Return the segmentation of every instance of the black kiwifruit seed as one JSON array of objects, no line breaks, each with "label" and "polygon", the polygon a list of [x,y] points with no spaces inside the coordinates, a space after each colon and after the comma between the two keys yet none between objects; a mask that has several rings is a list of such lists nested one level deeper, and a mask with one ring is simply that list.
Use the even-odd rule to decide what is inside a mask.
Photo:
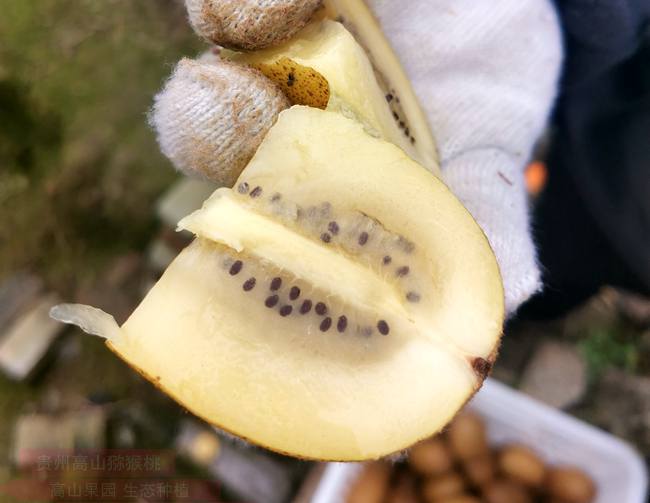
[{"label": "black kiwifruit seed", "polygon": [[333,235],[337,235],[339,232],[340,228],[337,222],[335,221],[331,221],[330,223],[329,221],[328,228],[329,232]]},{"label": "black kiwifruit seed", "polygon": [[276,202],[280,200],[281,198],[281,194],[280,194],[276,192],[276,194],[275,192],[271,198],[272,203],[273,202]]},{"label": "black kiwifruit seed", "polygon": [[279,290],[282,284],[282,280],[280,277],[277,277],[273,278],[270,285],[270,289],[271,291],[275,291]]},{"label": "black kiwifruit seed", "polygon": [[329,317],[327,317],[322,320],[322,321],[319,328],[320,328],[321,331],[326,332],[330,328],[332,324],[332,319]]},{"label": "black kiwifruit seed", "polygon": [[320,207],[320,213],[322,217],[326,217],[330,214],[331,210],[331,203],[327,202],[323,202]]},{"label": "black kiwifruit seed", "polygon": [[406,298],[409,302],[416,303],[420,301],[421,297],[417,292],[410,291],[406,294]]},{"label": "black kiwifruit seed", "polygon": [[392,257],[388,255],[387,255],[383,257],[382,262],[385,265],[387,265],[391,263],[392,261]]},{"label": "black kiwifruit seed", "polygon": [[326,314],[328,310],[326,304],[325,304],[322,302],[318,302],[315,306],[315,312],[319,315],[324,315]]},{"label": "black kiwifruit seed", "polygon": [[269,296],[265,301],[265,306],[269,308],[273,307],[277,304],[279,300],[279,296],[274,294],[274,295]]},{"label": "black kiwifruit seed", "polygon": [[242,287],[244,291],[249,291],[253,289],[255,287],[256,283],[256,277],[252,277],[250,278],[244,282]]},{"label": "black kiwifruit seed", "polygon": [[330,243],[331,239],[331,235],[328,233],[322,233],[320,237],[321,240],[326,243]]},{"label": "black kiwifruit seed", "polygon": [[364,246],[367,242],[369,237],[368,233],[364,231],[359,236],[358,241],[359,245]]},{"label": "black kiwifruit seed", "polygon": [[289,296],[290,300],[296,300],[300,295],[301,291],[299,287],[295,286],[293,286],[290,291]]},{"label": "black kiwifruit seed", "polygon": [[280,308],[279,312],[281,316],[285,317],[291,314],[291,313],[293,309],[291,305],[285,305]]},{"label": "black kiwifruit seed", "polygon": [[231,266],[229,270],[229,274],[234,276],[235,275],[236,275],[241,271],[243,266],[243,262],[240,260],[236,260]]},{"label": "black kiwifruit seed", "polygon": [[238,185],[238,189],[237,189],[240,194],[244,194],[248,193],[249,189],[249,185],[247,182],[243,182]]},{"label": "black kiwifruit seed", "polygon": [[312,301],[308,299],[302,303],[302,304],[299,311],[302,315],[306,314],[311,311],[312,307]]},{"label": "black kiwifruit seed", "polygon": [[256,198],[260,196],[262,193],[262,189],[260,186],[256,186],[250,193],[250,197],[252,198]]},{"label": "black kiwifruit seed", "polygon": [[403,249],[405,253],[409,254],[413,252],[415,248],[415,244],[404,237],[403,236],[399,236],[398,241],[399,246]]},{"label": "black kiwifruit seed", "polygon": [[399,277],[403,277],[407,275],[410,271],[410,270],[409,266],[403,266],[399,268],[398,268],[396,272],[397,276]]},{"label": "black kiwifruit seed", "polygon": [[380,334],[384,335],[388,335],[388,334],[390,330],[389,326],[385,320],[380,320],[377,324],[377,328],[380,333]]},{"label": "black kiwifruit seed", "polygon": [[338,332],[342,333],[346,331],[347,325],[347,318],[344,314],[338,318],[337,324],[337,328]]}]

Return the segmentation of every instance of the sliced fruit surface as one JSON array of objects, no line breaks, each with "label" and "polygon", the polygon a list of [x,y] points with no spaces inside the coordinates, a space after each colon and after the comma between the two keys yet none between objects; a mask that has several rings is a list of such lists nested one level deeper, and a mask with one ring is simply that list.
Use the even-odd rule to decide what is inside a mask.
[{"label": "sliced fruit surface", "polygon": [[438,174],[435,146],[428,125],[397,59],[386,54],[390,49],[374,20],[366,10],[366,17],[361,10],[350,13],[348,19],[357,21],[353,26],[363,27],[364,38],[375,47],[378,54],[374,59],[381,62],[382,72],[376,71],[367,54],[373,55],[372,49],[366,52],[347,29],[341,23],[327,19],[321,19],[310,24],[287,43],[271,49],[248,53],[236,53],[224,51],[225,56],[235,61],[246,63],[260,70],[279,85],[294,102],[336,111],[361,123],[369,134],[383,138],[399,146],[412,158],[434,173]]},{"label": "sliced fruit surface", "polygon": [[377,81],[385,93],[391,112],[398,123],[403,122],[409,129],[419,156],[413,158],[437,175],[437,154],[435,142],[428,121],[408,78],[397,56],[383,32],[378,22],[363,0],[324,0],[324,15],[343,24],[365,51],[373,67]]},{"label": "sliced fruit surface", "polygon": [[178,224],[198,236],[175,260],[120,330],[105,328],[105,319],[82,320],[90,331],[108,332],[110,348],[195,414],[225,430],[270,449],[300,457],[327,460],[361,460],[380,457],[405,448],[441,429],[481,384],[494,357],[503,322],[503,294],[497,263],[480,228],[444,185],[392,144],[369,136],[359,124],[337,113],[299,106],[283,111],[233,189],[218,189],[199,210]]}]

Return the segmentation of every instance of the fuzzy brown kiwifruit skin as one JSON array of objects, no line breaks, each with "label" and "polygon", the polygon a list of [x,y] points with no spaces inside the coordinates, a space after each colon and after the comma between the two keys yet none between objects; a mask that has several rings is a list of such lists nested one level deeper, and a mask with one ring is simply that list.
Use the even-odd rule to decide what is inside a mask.
[{"label": "fuzzy brown kiwifruit skin", "polygon": [[447,432],[449,443],[451,450],[458,459],[465,461],[484,454],[489,451],[484,423],[479,417],[469,411],[458,415],[451,424]]},{"label": "fuzzy brown kiwifruit skin", "polygon": [[436,477],[427,479],[422,486],[422,495],[424,500],[428,503],[432,503],[463,494],[465,490],[465,485],[463,479],[458,473],[452,472]]},{"label": "fuzzy brown kiwifruit skin", "polygon": [[544,482],[546,474],[546,468],[542,459],[530,449],[521,445],[512,445],[504,448],[501,452],[499,456],[498,462],[501,472],[509,478],[527,486],[537,488],[541,486]]},{"label": "fuzzy brown kiwifruit skin", "polygon": [[596,488],[592,479],[581,470],[571,467],[555,467],[549,470],[546,481],[546,489],[550,495],[558,499],[567,503],[588,503],[592,501],[596,493]]},{"label": "fuzzy brown kiwifruit skin", "polygon": [[257,70],[214,57],[201,60],[182,59],[163,89],[156,97],[150,116],[150,122],[156,130],[161,150],[173,163],[176,168],[188,175],[209,180],[221,185],[232,186],[259,146],[281,111],[291,106],[289,100],[277,86]]},{"label": "fuzzy brown kiwifruit skin", "polygon": [[304,105],[325,110],[328,105],[330,97],[329,81],[319,73],[312,68],[301,65],[288,58],[284,57],[272,63],[259,63],[250,65],[260,71],[280,88],[292,104]]},{"label": "fuzzy brown kiwifruit skin", "polygon": [[445,443],[438,437],[433,437],[417,444],[411,448],[408,459],[410,467],[416,472],[425,476],[434,476],[441,475],[451,470],[453,465],[453,459]]},{"label": "fuzzy brown kiwifruit skin", "polygon": [[322,0],[185,0],[190,22],[199,35],[223,47],[242,50],[257,50],[277,45],[289,39],[305,26],[315,12],[322,5]]},{"label": "fuzzy brown kiwifruit skin", "polygon": [[389,464],[381,461],[376,461],[371,463],[366,464],[357,478],[348,491],[346,503],[382,503],[388,488],[391,472],[391,468]]}]

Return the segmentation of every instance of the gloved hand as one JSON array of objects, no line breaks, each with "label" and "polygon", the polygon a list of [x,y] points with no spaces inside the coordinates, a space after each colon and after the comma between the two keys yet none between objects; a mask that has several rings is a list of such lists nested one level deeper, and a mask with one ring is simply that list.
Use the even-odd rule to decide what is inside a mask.
[{"label": "gloved hand", "polygon": [[[436,140],[443,179],[483,228],[497,257],[503,278],[507,313],[511,313],[540,287],[540,275],[530,231],[523,172],[535,143],[545,125],[555,95],[562,53],[558,20],[549,0],[494,0],[486,3],[473,0],[368,0],[370,6],[402,62],[428,119]],[[224,162],[245,162],[250,157],[279,112],[288,105],[283,96],[268,91],[257,79],[264,77],[226,62],[182,61],[156,100],[151,117],[163,152],[182,170],[218,178]],[[295,32],[286,28],[289,18],[297,28],[307,21],[318,1],[282,0],[186,0],[191,23],[202,37],[246,48],[270,45],[291,37]],[[244,92],[254,105],[244,112],[232,110],[232,96]],[[256,44],[242,43],[242,29]]]}]

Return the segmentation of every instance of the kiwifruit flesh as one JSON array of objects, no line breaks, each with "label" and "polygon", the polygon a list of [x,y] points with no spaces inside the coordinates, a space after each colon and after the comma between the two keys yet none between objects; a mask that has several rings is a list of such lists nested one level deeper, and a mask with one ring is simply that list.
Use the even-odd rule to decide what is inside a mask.
[{"label": "kiwifruit flesh", "polygon": [[[279,85],[295,103],[323,108],[323,99],[327,109],[341,113],[362,123],[369,134],[386,139],[403,149],[409,156],[434,173],[438,174],[436,151],[427,122],[396,58],[390,66],[386,64],[386,73],[379,73],[369,59],[369,55],[375,60],[381,59],[375,53],[391,49],[385,41],[385,47],[378,41],[372,40],[375,52],[365,50],[342,23],[327,19],[314,21],[286,43],[277,47],[249,53],[222,52],[223,56],[236,62],[248,64],[261,71]],[[363,20],[352,27],[363,25],[383,38],[372,17],[369,13],[367,18],[358,15],[355,19]],[[389,78],[401,84],[396,87],[387,82]],[[328,87],[323,86],[323,80],[327,83]]]},{"label": "kiwifruit flesh", "polygon": [[401,450],[440,430],[482,384],[498,343],[503,319],[503,292],[495,258],[481,229],[444,185],[394,145],[368,135],[359,124],[337,113],[299,106],[283,111],[233,189],[218,189],[202,208],[181,221],[180,226],[197,234],[197,239],[177,257],[121,329],[105,314],[87,307],[61,306],[52,315],[107,337],[109,347],[190,411],[225,430],[273,450],[305,458],[329,460],[360,460],[376,458]]},{"label": "kiwifruit flesh", "polygon": [[408,77],[398,57],[382,30],[378,22],[366,4],[364,0],[324,0],[324,13],[327,17],[343,24],[354,37],[356,41],[365,51],[375,73],[377,82],[384,92],[392,114],[398,125],[418,152],[417,161],[431,171],[437,174],[437,153],[435,144],[427,118],[412,87]]}]

